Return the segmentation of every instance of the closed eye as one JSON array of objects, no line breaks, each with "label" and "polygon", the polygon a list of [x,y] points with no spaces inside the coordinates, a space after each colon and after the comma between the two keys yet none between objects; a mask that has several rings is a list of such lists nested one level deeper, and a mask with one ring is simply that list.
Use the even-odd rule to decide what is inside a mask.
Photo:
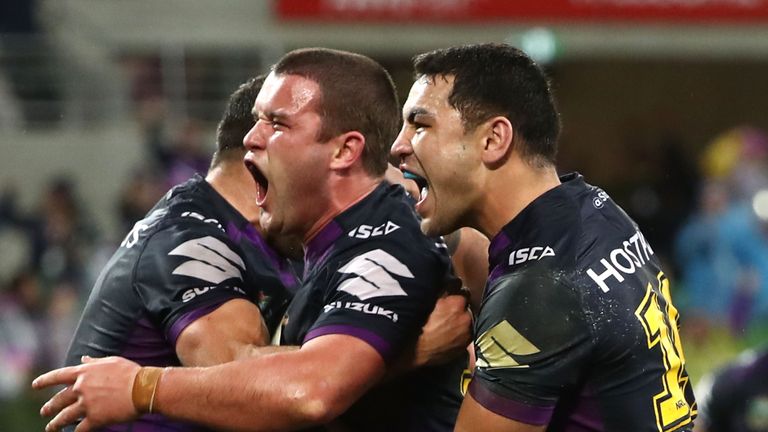
[{"label": "closed eye", "polygon": [[263,113],[260,113],[257,120],[266,124],[270,126],[271,128],[276,130],[287,127],[287,124],[283,121],[284,116],[276,113],[267,112]]},{"label": "closed eye", "polygon": [[412,127],[417,131],[415,132],[420,132],[424,130],[425,129],[429,128],[429,125],[422,123],[414,122],[412,125]]}]

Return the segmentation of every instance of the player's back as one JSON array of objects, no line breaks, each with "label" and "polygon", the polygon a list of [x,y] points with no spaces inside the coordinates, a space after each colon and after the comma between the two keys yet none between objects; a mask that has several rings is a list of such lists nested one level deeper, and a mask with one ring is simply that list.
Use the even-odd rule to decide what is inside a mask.
[{"label": "player's back", "polygon": [[[124,357],[146,366],[177,366],[181,364],[175,350],[177,338],[187,326],[231,299],[244,298],[259,305],[270,330],[275,329],[290,298],[290,294],[286,287],[292,285],[290,277],[284,274],[288,269],[267,246],[249,223],[201,177],[197,176],[187,182],[170,190],[142,220],[138,221],[104,268],[91,292],[67,355],[66,365],[79,364],[81,356],[101,357],[114,355]],[[195,426],[168,421],[161,416],[149,415],[141,417],[133,426],[150,430],[205,430]],[[125,426],[116,426],[115,430],[124,430]]]},{"label": "player's back", "polygon": [[634,431],[668,431],[689,429],[696,412],[677,330],[677,313],[670,300],[668,283],[651,248],[632,220],[600,189],[586,184],[579,175],[563,176],[563,184],[538,198],[503,229],[491,244],[492,272],[478,320],[476,342],[479,369],[470,392],[486,407],[499,402],[510,418],[533,423],[549,421],[549,430]]}]

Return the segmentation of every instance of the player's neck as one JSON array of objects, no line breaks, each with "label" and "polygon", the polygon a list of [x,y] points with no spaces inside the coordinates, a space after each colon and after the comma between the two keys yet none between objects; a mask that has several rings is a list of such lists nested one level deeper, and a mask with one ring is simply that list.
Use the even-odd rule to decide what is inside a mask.
[{"label": "player's neck", "polygon": [[364,172],[353,173],[355,174],[343,175],[334,175],[329,182],[329,198],[327,204],[327,209],[319,219],[313,224],[311,228],[304,237],[304,245],[308,244],[331,220],[346,210],[366,197],[383,181],[382,177],[371,176]]},{"label": "player's neck", "polygon": [[[239,161],[223,161],[209,171],[205,179],[216,191],[250,222],[256,224],[259,218],[259,209],[254,198],[256,193],[254,180],[243,163]],[[254,187],[246,187],[252,185]]]},{"label": "player's neck", "polygon": [[479,207],[477,223],[479,230],[491,239],[508,223],[513,219],[534,200],[546,192],[560,185],[560,181],[554,166],[540,167],[534,167],[518,159],[508,161],[504,168],[498,170],[487,178],[484,195]]}]

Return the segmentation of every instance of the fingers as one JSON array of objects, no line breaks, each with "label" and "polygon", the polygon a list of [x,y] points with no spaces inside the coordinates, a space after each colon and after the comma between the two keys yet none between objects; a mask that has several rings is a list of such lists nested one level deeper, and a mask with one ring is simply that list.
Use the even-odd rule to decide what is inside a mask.
[{"label": "fingers", "polygon": [[76,402],[78,398],[72,387],[68,386],[55,395],[41,408],[40,413],[41,415],[46,417],[54,415],[66,407]]},{"label": "fingers", "polygon": [[76,427],[74,432],[89,432],[94,429],[91,422],[87,417]]},{"label": "fingers", "polygon": [[463,312],[467,307],[468,301],[466,297],[462,295],[458,294],[451,294],[444,297],[438,299],[438,301],[442,307],[451,309]]},{"label": "fingers", "polygon": [[32,383],[32,389],[40,389],[56,385],[72,385],[77,378],[80,368],[79,366],[71,366],[53,370],[37,377]]},{"label": "fingers", "polygon": [[81,418],[85,416],[85,410],[80,402],[76,402],[68,406],[59,412],[47,425],[45,431],[48,432],[55,432],[60,430],[67,425],[73,424]]}]

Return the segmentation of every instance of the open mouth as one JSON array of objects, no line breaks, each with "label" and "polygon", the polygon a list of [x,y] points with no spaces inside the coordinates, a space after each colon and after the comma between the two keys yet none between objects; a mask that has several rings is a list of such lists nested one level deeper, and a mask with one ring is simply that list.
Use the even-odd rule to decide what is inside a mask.
[{"label": "open mouth", "polygon": [[269,182],[265,175],[261,171],[252,161],[246,160],[245,164],[255,181],[257,185],[257,200],[256,198],[257,205],[262,206],[265,201],[269,186]]},{"label": "open mouth", "polygon": [[409,171],[403,170],[403,174],[406,179],[413,180],[417,185],[420,191],[420,196],[417,200],[417,204],[421,204],[428,196],[429,189],[427,180],[423,177],[417,175]]}]

